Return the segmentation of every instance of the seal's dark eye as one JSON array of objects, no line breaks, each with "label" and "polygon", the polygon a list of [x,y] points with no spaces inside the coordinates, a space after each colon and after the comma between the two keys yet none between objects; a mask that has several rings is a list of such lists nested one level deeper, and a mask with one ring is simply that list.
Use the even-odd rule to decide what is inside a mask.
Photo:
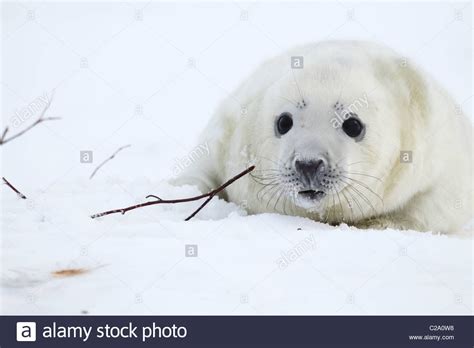
[{"label": "seal's dark eye", "polygon": [[343,131],[350,137],[355,138],[360,136],[364,129],[363,125],[359,119],[355,117],[350,117],[343,122],[342,127]]},{"label": "seal's dark eye", "polygon": [[293,124],[292,115],[287,112],[283,112],[278,118],[276,122],[276,127],[279,134],[282,135],[286,133],[292,128]]}]

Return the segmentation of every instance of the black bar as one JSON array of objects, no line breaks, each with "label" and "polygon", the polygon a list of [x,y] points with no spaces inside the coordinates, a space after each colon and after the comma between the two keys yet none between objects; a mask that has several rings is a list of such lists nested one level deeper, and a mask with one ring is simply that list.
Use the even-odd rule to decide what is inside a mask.
[{"label": "black bar", "polygon": [[[146,346],[189,347],[364,347],[427,347],[472,348],[474,344],[473,334],[474,328],[474,316],[469,316],[0,316],[0,348],[27,347],[130,347]],[[77,328],[76,338],[44,338],[42,334],[47,334],[55,322],[57,335],[61,333],[59,327],[90,327],[89,338],[84,342],[86,335],[82,330],[82,339]],[[36,342],[17,342],[17,322],[36,322]],[[99,332],[113,334],[118,333],[116,329],[106,331],[106,324],[110,327],[136,327],[134,332],[137,337],[123,338],[97,338]],[[143,343],[143,332],[150,334],[153,323],[162,330],[155,329],[155,338],[148,338]],[[440,340],[428,339],[427,335],[440,336]],[[410,336],[424,337],[424,339],[410,340]],[[124,329],[123,334],[128,335],[128,329]],[[168,338],[162,336],[175,335]],[[29,334],[27,329],[24,334]],[[161,333],[162,337],[156,337]]]}]

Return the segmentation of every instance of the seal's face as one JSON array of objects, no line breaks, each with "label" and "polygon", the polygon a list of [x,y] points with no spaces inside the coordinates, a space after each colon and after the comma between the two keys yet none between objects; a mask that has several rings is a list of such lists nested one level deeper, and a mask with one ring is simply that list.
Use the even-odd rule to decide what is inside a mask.
[{"label": "seal's face", "polygon": [[[305,68],[300,74],[292,73],[287,79],[283,79],[269,89],[264,99],[262,110],[266,114],[259,126],[268,131],[270,140],[257,151],[261,154],[259,167],[261,172],[256,174],[267,188],[262,190],[261,198],[267,200],[270,206],[283,211],[288,209],[292,206],[314,211],[327,220],[341,220],[341,213],[343,221],[369,215],[376,205],[382,203],[381,193],[377,191],[377,183],[385,173],[384,169],[390,166],[393,156],[381,156],[382,152],[396,153],[392,149],[387,150],[387,146],[395,146],[392,141],[395,137],[391,135],[398,125],[389,123],[396,117],[381,117],[380,112],[394,112],[387,110],[381,110],[377,105],[383,98],[383,105],[390,105],[384,88],[378,89],[380,82],[373,75],[371,69],[358,68],[356,72],[351,72],[351,67],[331,64],[331,71],[322,66]],[[390,132],[384,131],[385,127],[391,128]]]},{"label": "seal's face", "polygon": [[[291,192],[296,195],[296,202],[303,206],[307,206],[319,201],[333,191],[339,191],[339,187],[342,182],[344,172],[340,165],[332,160],[327,149],[322,149],[315,144],[314,149],[305,149],[304,153],[294,152],[294,156],[290,159],[290,165],[283,168],[286,178],[290,178],[289,185],[293,186]],[[340,127],[347,136],[357,141],[361,141],[365,134],[365,126],[356,113],[348,111],[342,118]],[[293,127],[293,115],[286,111],[276,117],[275,124],[275,136],[280,137],[291,131]],[[336,102],[334,106],[337,113],[340,103]],[[306,103],[303,99],[301,108],[306,107]],[[311,150],[313,150],[314,154],[310,154]]]}]

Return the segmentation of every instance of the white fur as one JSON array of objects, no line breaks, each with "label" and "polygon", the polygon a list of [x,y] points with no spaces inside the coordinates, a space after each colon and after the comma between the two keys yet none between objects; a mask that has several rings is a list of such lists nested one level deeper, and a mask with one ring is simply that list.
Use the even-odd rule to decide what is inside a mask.
[{"label": "white fur", "polygon": [[[454,101],[433,79],[389,49],[372,43],[345,41],[330,41],[298,47],[264,63],[230,96],[222,103],[202,135],[200,143],[209,144],[210,154],[201,158],[175,182],[181,184],[197,184],[202,192],[214,188],[252,164],[256,164],[256,170],[228,187],[222,196],[228,200],[245,205],[250,213],[275,212],[304,216],[320,221],[339,223],[343,222],[361,227],[412,229],[423,231],[456,232],[472,217],[472,124],[459,110]],[[295,158],[314,158],[323,153],[327,154],[346,182],[341,182],[320,203],[301,202],[297,196],[297,184],[288,182],[282,174],[290,175]],[[356,113],[366,126],[366,133],[363,139],[357,142],[342,131],[340,125],[348,111]],[[293,115],[294,125],[289,132],[280,137],[275,135],[275,118],[286,110]],[[292,69],[289,62],[292,56],[304,56],[304,69]],[[414,163],[400,163],[400,151],[412,151]],[[333,109],[337,101],[345,106],[342,111]],[[306,107],[297,107],[304,100]]]}]

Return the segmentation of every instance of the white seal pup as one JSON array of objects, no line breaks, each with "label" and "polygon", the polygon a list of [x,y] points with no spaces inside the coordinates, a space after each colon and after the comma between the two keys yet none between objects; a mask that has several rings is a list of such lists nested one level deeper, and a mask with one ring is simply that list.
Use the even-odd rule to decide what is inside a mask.
[{"label": "white seal pup", "polygon": [[472,216],[472,124],[452,98],[430,77],[388,48],[373,43],[348,41],[328,41],[295,48],[262,64],[239,88],[222,103],[202,134],[200,143],[209,145],[209,155],[202,156],[176,180],[176,184],[195,184],[204,192],[213,189],[254,163],[257,169],[226,188],[221,197],[236,203],[243,203],[250,213],[275,212],[306,217],[331,224],[347,223],[358,227],[408,229],[449,233],[459,231]]}]

